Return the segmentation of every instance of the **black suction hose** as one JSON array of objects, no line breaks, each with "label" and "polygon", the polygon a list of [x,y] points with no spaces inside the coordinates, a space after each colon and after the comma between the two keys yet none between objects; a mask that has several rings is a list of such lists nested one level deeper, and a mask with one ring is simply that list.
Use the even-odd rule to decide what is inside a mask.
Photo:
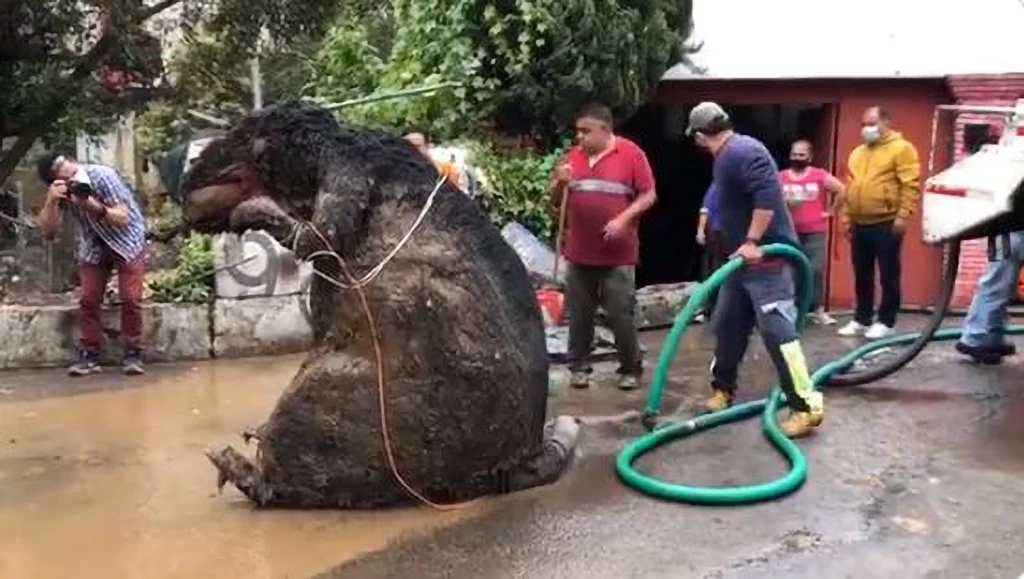
[{"label": "black suction hose", "polygon": [[960,253],[960,241],[955,241],[944,245],[944,271],[940,293],[934,305],[934,309],[925,327],[914,341],[896,357],[884,365],[860,372],[839,374],[829,378],[825,384],[829,386],[852,386],[861,385],[882,379],[899,370],[913,360],[930,342],[943,321],[953,294],[958,270]]}]

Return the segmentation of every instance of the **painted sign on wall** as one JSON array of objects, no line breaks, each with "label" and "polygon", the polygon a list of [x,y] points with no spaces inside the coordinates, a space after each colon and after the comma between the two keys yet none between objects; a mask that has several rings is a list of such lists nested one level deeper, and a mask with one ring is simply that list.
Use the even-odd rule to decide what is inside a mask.
[{"label": "painted sign on wall", "polygon": [[294,295],[299,302],[305,321],[310,322],[308,295],[312,275],[312,267],[310,263],[296,261],[291,252],[265,232],[249,230],[240,236],[235,234],[219,234],[214,241],[215,265],[217,269],[215,281],[217,298],[234,299]]}]

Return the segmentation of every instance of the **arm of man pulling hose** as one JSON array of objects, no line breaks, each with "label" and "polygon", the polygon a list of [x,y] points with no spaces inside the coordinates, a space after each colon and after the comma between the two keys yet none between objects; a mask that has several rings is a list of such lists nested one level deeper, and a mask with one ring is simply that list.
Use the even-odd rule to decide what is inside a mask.
[{"label": "arm of man pulling hose", "polygon": [[751,155],[742,166],[741,170],[746,189],[753,199],[754,208],[744,244],[737,250],[736,254],[741,256],[749,262],[759,262],[763,255],[758,247],[774,216],[775,211],[783,197],[780,182],[775,169],[769,157],[765,155]]}]

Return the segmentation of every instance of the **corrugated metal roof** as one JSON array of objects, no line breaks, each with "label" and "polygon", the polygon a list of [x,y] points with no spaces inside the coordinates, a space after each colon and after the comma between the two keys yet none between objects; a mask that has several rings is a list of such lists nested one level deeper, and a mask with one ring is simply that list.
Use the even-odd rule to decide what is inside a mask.
[{"label": "corrugated metal roof", "polygon": [[945,77],[954,74],[998,74],[1024,71],[1024,0],[854,0],[693,0],[694,33],[690,41],[704,46],[691,58],[692,65],[678,64],[667,71],[662,80],[720,79]]}]

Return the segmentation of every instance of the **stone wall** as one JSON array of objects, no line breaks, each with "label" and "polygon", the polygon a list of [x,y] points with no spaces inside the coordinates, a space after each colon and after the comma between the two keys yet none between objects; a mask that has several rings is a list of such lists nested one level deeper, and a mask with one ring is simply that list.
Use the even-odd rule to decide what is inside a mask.
[{"label": "stone wall", "polygon": [[[226,234],[215,238],[216,300],[211,304],[150,304],[145,307],[146,359],[151,362],[258,356],[301,352],[309,348],[312,338],[307,292],[313,271],[308,264],[298,264],[287,250],[265,233],[250,231],[241,236]],[[77,341],[76,304],[46,306],[0,305],[0,369],[55,367],[73,360]],[[680,284],[670,286],[651,286],[637,292],[636,326],[642,329],[670,326],[696,284]],[[105,363],[114,364],[120,360],[120,309],[116,304],[103,307],[103,323],[106,342],[102,356]]]},{"label": "stone wall", "polygon": [[[310,346],[312,336],[305,293],[280,296],[264,296],[240,299],[220,298],[210,305],[150,304],[144,310],[147,361],[160,362],[286,354],[305,351]],[[0,369],[39,368],[62,366],[74,358],[77,340],[75,305],[44,306],[2,305],[0,311]],[[692,284],[639,291],[636,322],[639,329],[660,328],[670,325],[692,290]],[[120,309],[116,306],[104,307],[103,322],[106,341],[103,353],[104,364],[116,364],[120,357]]]},{"label": "stone wall", "polygon": [[[151,362],[160,362],[208,359],[214,357],[239,357],[302,352],[308,348],[311,340],[311,330],[295,297],[276,297],[247,300],[219,300],[210,305],[151,304],[144,307],[146,359]],[[75,320],[77,307],[72,305],[44,306],[0,305],[0,326],[5,330],[0,335],[0,369],[37,368],[61,366],[73,360],[78,336]],[[102,355],[105,364],[114,364],[120,360],[120,307],[104,307],[103,316],[105,343]]]}]

